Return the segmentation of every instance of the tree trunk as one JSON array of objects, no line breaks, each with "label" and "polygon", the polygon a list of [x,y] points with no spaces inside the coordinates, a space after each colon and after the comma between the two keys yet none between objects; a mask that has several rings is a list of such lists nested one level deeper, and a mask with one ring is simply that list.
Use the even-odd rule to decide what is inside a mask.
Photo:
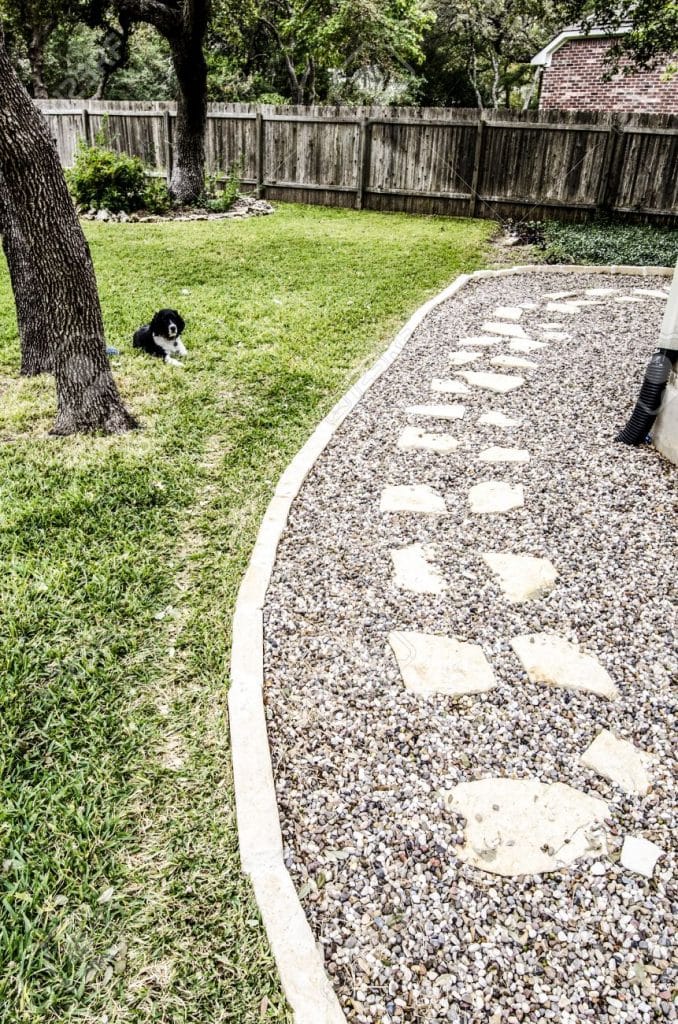
[{"label": "tree trunk", "polygon": [[173,171],[170,186],[170,192],[176,204],[187,205],[196,203],[204,193],[205,179],[205,137],[207,118],[207,66],[203,52],[203,33],[194,31],[184,33],[170,39],[171,54],[179,89],[177,100],[177,111]]},{"label": "tree trunk", "polygon": [[5,244],[10,255],[12,279],[19,322],[30,337],[34,356],[44,365],[53,364],[57,394],[57,416],[52,432],[56,434],[97,431],[119,433],[138,426],[121,403],[109,366],[105,346],[104,329],[91,256],[72,203],[47,124],[24,89],[9,60],[0,29],[0,170],[6,225]]},{"label": "tree trunk", "polygon": [[28,57],[30,66],[32,94],[35,99],[46,99],[50,97],[44,80],[45,48],[51,29],[35,27],[28,42]]}]

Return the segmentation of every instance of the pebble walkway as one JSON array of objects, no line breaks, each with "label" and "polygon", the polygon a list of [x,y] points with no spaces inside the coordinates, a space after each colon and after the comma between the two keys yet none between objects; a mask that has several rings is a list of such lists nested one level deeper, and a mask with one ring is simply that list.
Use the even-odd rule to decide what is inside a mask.
[{"label": "pebble walkway", "polygon": [[475,283],[428,317],[404,353],[359,405],[313,470],[292,510],[265,606],[267,714],[288,864],[349,1020],[363,1024],[505,1024],[550,1020],[565,1024],[676,1021],[670,896],[675,714],[669,683],[675,672],[675,471],[649,447],[631,450],[610,441],[635,400],[644,365],[655,341],[667,292],[663,280],[573,275],[567,278],[529,277]]}]

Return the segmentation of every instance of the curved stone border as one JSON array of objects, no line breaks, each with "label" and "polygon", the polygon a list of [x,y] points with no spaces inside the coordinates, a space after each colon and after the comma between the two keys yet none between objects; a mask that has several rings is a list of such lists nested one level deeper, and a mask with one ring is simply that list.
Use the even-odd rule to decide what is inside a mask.
[{"label": "curved stone border", "polygon": [[287,524],[289,510],[308,473],[346,417],[351,412],[374,382],[391,366],[428,313],[463,289],[470,281],[532,273],[559,275],[574,273],[638,276],[671,276],[674,268],[610,266],[565,266],[533,265],[481,271],[463,275],[417,310],[372,368],[345,394],[323,420],[283,473],[261,524],[249,565],[240,587],[234,613],[229,708],[239,844],[242,869],[250,878],[286,996],[293,1010],[296,1024],[346,1024],[346,1019],[325,969],[322,958],[283,859],[283,844],[270,755],[263,698],[264,664],[263,629],[263,607],[276,557],[279,540]]}]

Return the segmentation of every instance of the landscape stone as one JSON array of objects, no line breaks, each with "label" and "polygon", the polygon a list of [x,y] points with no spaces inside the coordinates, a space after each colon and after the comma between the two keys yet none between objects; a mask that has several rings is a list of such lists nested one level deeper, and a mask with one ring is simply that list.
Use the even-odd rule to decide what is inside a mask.
[{"label": "landscape stone", "polygon": [[529,452],[525,449],[510,447],[492,446],[482,451],[479,456],[479,460],[490,464],[505,463],[527,463],[530,458]]},{"label": "landscape stone", "polygon": [[471,511],[477,514],[504,513],[516,508],[522,507],[524,503],[524,494],[522,484],[512,485],[502,481],[488,481],[473,486],[468,493]]},{"label": "landscape stone", "polygon": [[496,307],[493,311],[493,316],[500,320],[518,321],[522,317],[523,309],[521,306],[506,306],[502,305]]},{"label": "landscape stone", "polygon": [[538,364],[531,360],[526,359],[519,356],[505,355],[501,355],[490,359],[492,365],[514,368],[534,369],[538,368]]},{"label": "landscape stone", "polygon": [[561,637],[543,633],[525,634],[513,638],[510,643],[521,662],[531,682],[545,684],[576,691],[590,692],[611,700],[618,696],[618,690],[608,673],[594,656],[582,652],[578,646]]},{"label": "landscape stone", "polygon": [[665,302],[668,297],[668,292],[658,289],[633,288],[632,290],[633,294],[638,295],[663,299]]},{"label": "landscape stone", "polygon": [[480,416],[477,422],[481,425],[495,426],[505,428],[513,428],[519,426],[522,421],[508,416],[500,411],[491,411]]},{"label": "landscape stone", "polygon": [[568,291],[560,291],[543,293],[543,298],[556,301],[573,298],[577,296],[578,292],[575,290],[570,290]]},{"label": "landscape stone", "polygon": [[458,448],[460,442],[450,434],[440,433],[429,433],[412,426],[407,426],[402,431],[398,441],[398,447],[403,450],[425,450],[443,454],[447,454]]},{"label": "landscape stone", "polygon": [[408,407],[405,411],[410,415],[420,416],[450,420],[461,419],[465,414],[465,406],[461,404],[431,404],[429,405],[420,405]]},{"label": "landscape stone", "polygon": [[523,338],[527,337],[526,333],[523,327],[517,324],[510,323],[488,322],[481,325],[481,331],[485,334],[496,334],[506,337]]},{"label": "landscape stone", "polygon": [[652,877],[657,860],[663,855],[664,851],[657,845],[642,837],[626,836],[621,850],[620,863],[626,869],[642,875],[648,878]]},{"label": "landscape stone", "polygon": [[461,395],[469,394],[469,388],[463,382],[453,379],[433,378],[431,385],[432,390],[437,393]]},{"label": "landscape stone", "polygon": [[446,589],[446,584],[438,569],[429,563],[425,550],[419,542],[403,548],[390,550],[394,568],[396,586],[417,593],[440,594]]},{"label": "landscape stone", "polygon": [[641,304],[643,303],[643,299],[637,296],[629,295],[622,295],[620,296],[616,296],[614,300],[619,303]]},{"label": "landscape stone", "polygon": [[501,589],[511,603],[521,603],[541,596],[552,589],[557,577],[557,572],[550,560],[526,555],[520,555],[509,553],[487,552],[481,555],[491,571],[498,576]]},{"label": "landscape stone", "polygon": [[486,692],[496,685],[494,673],[480,646],[443,636],[409,631],[394,631],[389,634],[388,639],[397,661],[405,687],[408,691],[419,695],[442,694],[457,696]]},{"label": "landscape stone", "polygon": [[645,763],[651,759],[631,743],[617,737],[607,729],[603,729],[587,749],[581,757],[581,763],[595,771],[604,778],[616,784],[630,794],[646,795],[650,788],[650,782]]},{"label": "landscape stone", "polygon": [[459,376],[463,377],[468,383],[474,386],[497,393],[507,393],[522,386],[525,382],[523,377],[516,375],[510,375],[494,373],[473,371],[460,371]]},{"label": "landscape stone", "polygon": [[579,307],[581,303],[572,303],[552,301],[547,303],[547,310],[560,313],[574,314],[579,312]]},{"label": "landscape stone", "polygon": [[547,341],[567,341],[571,336],[568,332],[551,330],[545,330],[542,335]]},{"label": "landscape stone", "polygon": [[608,805],[603,800],[588,795],[560,782],[548,784],[532,779],[487,778],[458,784],[446,796],[445,802],[449,810],[459,813],[466,819],[464,846],[456,851],[459,859],[484,871],[508,877],[555,872],[581,858],[595,858],[607,853],[607,839],[603,823],[610,813]]},{"label": "landscape stone", "polygon": [[517,338],[509,343],[509,348],[515,352],[528,353],[540,350],[547,347],[545,343],[529,339],[522,340]]},{"label": "landscape stone", "polygon": [[498,335],[478,335],[462,338],[460,341],[462,345],[467,345],[485,347],[493,346],[502,342],[502,337]]},{"label": "landscape stone", "polygon": [[587,288],[584,293],[589,296],[597,296],[604,297],[612,295],[616,293],[619,290],[615,288],[603,287],[598,288]]},{"label": "landscape stone", "polygon": [[449,353],[449,360],[451,365],[456,366],[466,365],[480,358],[480,353],[463,350]]},{"label": "landscape stone", "polygon": [[381,495],[380,512],[418,512],[434,514],[443,514],[447,511],[444,498],[428,485],[391,485],[384,488]]}]

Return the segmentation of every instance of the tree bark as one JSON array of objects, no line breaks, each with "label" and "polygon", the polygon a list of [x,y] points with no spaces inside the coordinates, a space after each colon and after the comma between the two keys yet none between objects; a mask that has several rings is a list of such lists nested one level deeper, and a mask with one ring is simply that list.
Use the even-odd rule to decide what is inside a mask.
[{"label": "tree bark", "polygon": [[182,205],[195,204],[204,193],[205,181],[205,137],[207,118],[207,66],[203,52],[203,36],[197,33],[183,34],[170,39],[171,54],[178,85],[177,112],[173,169],[170,185],[170,194],[175,202]]},{"label": "tree bark", "polygon": [[31,76],[31,86],[34,99],[49,99],[48,89],[44,81],[45,47],[51,31],[51,27],[41,27],[35,26],[28,40],[28,54]]},{"label": "tree bark", "polygon": [[10,269],[22,339],[31,338],[31,356],[52,367],[56,379],[57,414],[52,433],[64,435],[79,432],[103,431],[115,434],[137,427],[135,419],[124,409],[111,373],[106,353],[103,322],[89,247],[82,233],[48,126],[23,87],[8,57],[0,28],[0,180],[4,218],[4,244],[10,256]]}]

